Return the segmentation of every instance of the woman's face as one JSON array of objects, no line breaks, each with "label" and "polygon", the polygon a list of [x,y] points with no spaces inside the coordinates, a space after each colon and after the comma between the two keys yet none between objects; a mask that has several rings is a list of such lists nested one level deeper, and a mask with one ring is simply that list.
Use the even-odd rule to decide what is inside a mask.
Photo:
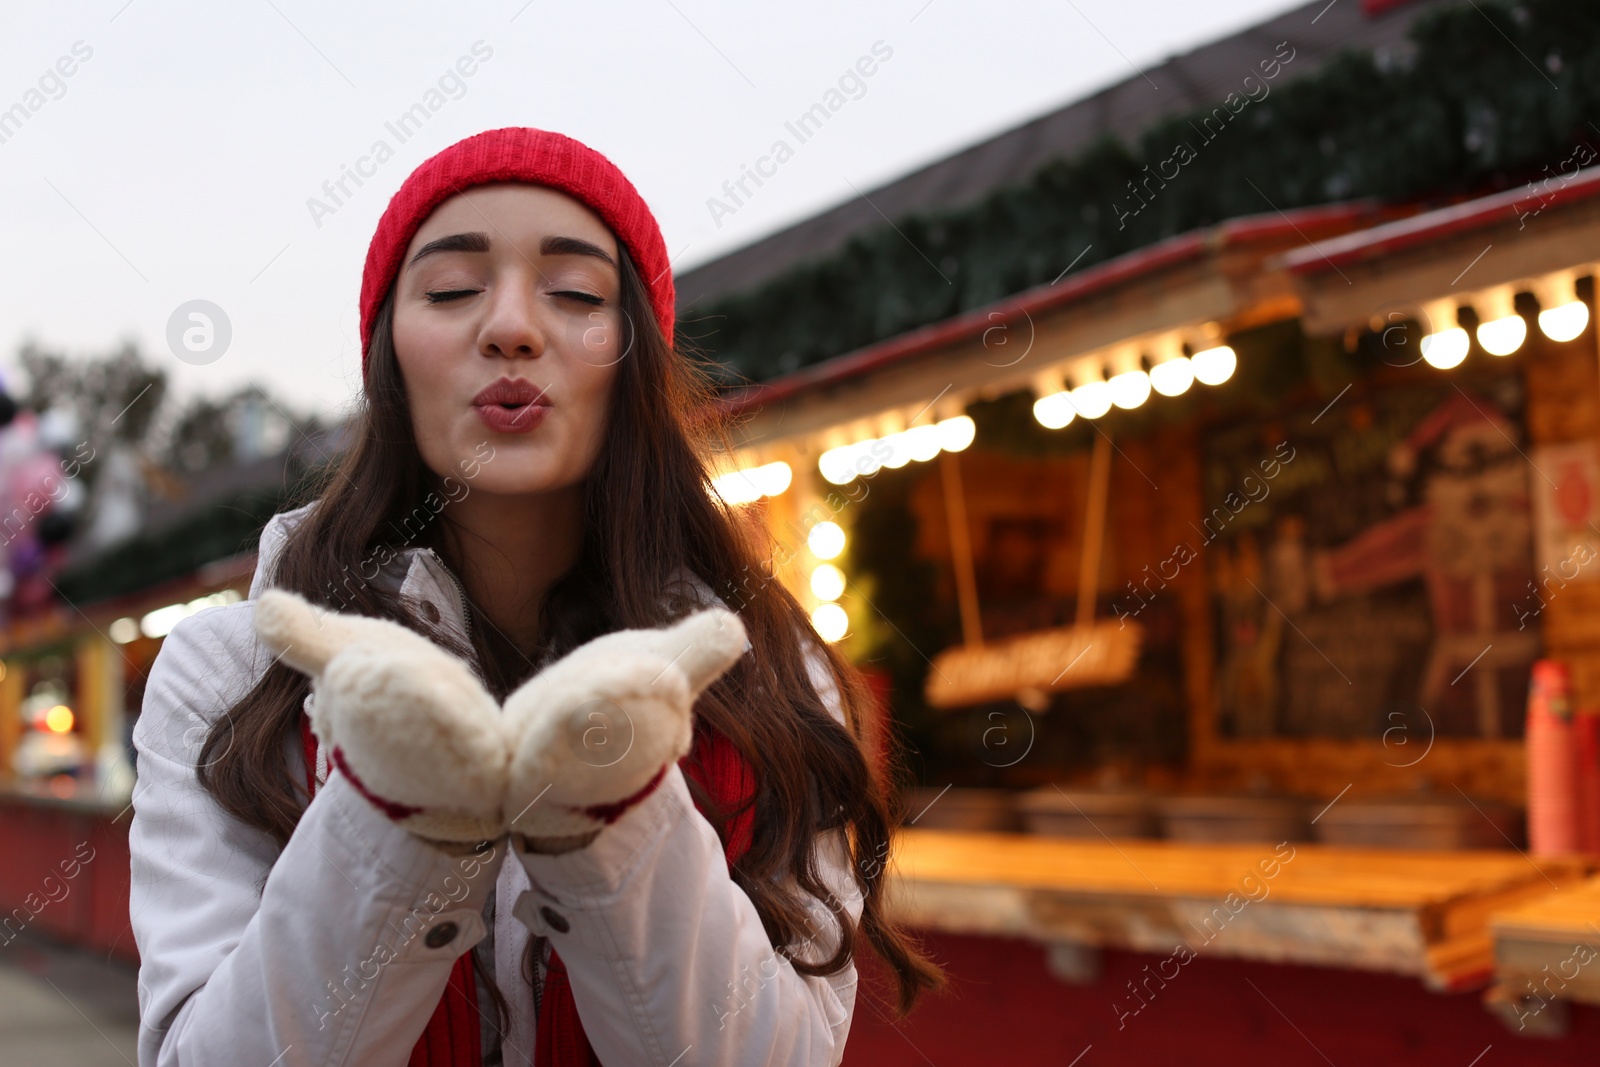
[{"label": "woman's face", "polygon": [[[546,187],[517,183],[476,186],[441,203],[413,236],[398,274],[393,321],[393,343],[422,459],[437,476],[469,479],[473,489],[499,494],[543,493],[572,486],[589,474],[603,439],[620,354],[620,284],[617,241],[597,215],[578,200]],[[491,387],[509,378],[510,392],[496,397]]]}]

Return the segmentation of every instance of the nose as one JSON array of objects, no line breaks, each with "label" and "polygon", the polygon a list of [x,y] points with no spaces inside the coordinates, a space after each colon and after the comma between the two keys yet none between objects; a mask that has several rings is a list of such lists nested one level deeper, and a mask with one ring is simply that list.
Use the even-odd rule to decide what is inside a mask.
[{"label": "nose", "polygon": [[542,355],[546,347],[545,327],[540,318],[534,284],[530,281],[515,279],[509,284],[499,286],[492,290],[488,314],[480,330],[479,347],[483,355],[502,358],[532,358]]}]

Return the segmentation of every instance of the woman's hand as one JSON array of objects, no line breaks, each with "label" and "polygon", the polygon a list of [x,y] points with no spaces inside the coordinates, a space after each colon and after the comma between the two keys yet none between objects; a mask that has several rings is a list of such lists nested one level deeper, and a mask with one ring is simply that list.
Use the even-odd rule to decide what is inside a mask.
[{"label": "woman's hand", "polygon": [[695,613],[667,628],[619,631],[591,640],[537,674],[508,696],[503,709],[512,752],[505,808],[510,831],[523,835],[534,850],[556,851],[582,844],[653,789],[670,766],[689,752],[692,740],[692,706],[695,698],[737,661],[749,645],[739,616],[721,607]]},{"label": "woman's hand", "polygon": [[416,632],[389,620],[337,613],[312,605],[296,593],[268,589],[257,600],[255,630],[266,646],[312,678],[312,729],[334,763],[366,797],[404,828],[436,843],[463,843],[497,838],[504,833],[502,809],[510,751],[499,708],[465,663]]}]

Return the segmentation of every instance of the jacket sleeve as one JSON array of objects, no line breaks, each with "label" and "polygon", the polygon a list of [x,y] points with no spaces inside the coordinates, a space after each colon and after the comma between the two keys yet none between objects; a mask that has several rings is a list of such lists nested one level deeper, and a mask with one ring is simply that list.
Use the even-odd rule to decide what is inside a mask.
[{"label": "jacket sleeve", "polygon": [[[513,913],[535,933],[548,937],[564,961],[585,1031],[601,1063],[652,1065],[834,1065],[840,1063],[856,999],[855,963],[828,977],[806,977],[773,948],[750,898],[731,879],[717,833],[693,805],[682,771],[674,765],[652,794],[622,815],[587,847],[557,855],[517,853],[533,887],[519,899]],[[862,903],[839,830],[820,834],[815,844],[819,873],[854,921],[859,919]],[[822,902],[811,898],[809,935],[795,953],[812,962],[828,958],[838,944],[838,922]],[[831,686],[819,686],[840,716]]]},{"label": "jacket sleeve", "polygon": [[139,1067],[241,1063],[404,1066],[443,992],[453,961],[485,934],[481,911],[502,860],[503,844],[478,856],[452,857],[394,825],[335,772],[317,792],[281,853],[271,838],[229,816],[197,782],[196,762],[207,731],[269,666],[270,654],[253,635],[253,601],[204,610],[180,622],[167,637],[150,671],[143,708],[134,731],[138,774],[130,836],[131,868],[130,916],[139,954]]}]

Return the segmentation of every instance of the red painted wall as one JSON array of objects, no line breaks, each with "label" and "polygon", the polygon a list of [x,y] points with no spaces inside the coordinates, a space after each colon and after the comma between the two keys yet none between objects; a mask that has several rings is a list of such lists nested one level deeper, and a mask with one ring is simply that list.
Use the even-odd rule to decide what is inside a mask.
[{"label": "red painted wall", "polygon": [[26,929],[133,961],[137,959],[128,921],[130,874],[128,831],[131,811],[125,811],[115,823],[108,814],[97,814],[0,797],[0,937],[1,947]]},{"label": "red painted wall", "polygon": [[1047,971],[1044,949],[1034,943],[998,938],[928,935],[925,944],[951,976],[951,991],[928,999],[899,1025],[888,1020],[889,993],[881,967],[866,967],[844,1062],[849,1067],[961,1067],[988,1063],[1011,1067],[1070,1067],[1081,1054],[1078,1067],[1238,1067],[1255,1064],[1373,1067],[1427,1065],[1494,1067],[1600,1063],[1600,1007],[1573,1006],[1569,1034],[1557,1040],[1518,1036],[1482,1007],[1480,993],[1434,995],[1416,979],[1365,972],[1200,958],[1183,965],[1163,989],[1152,979],[1148,1005],[1119,1022],[1118,1010],[1136,1006],[1125,984],[1154,974],[1165,956],[1107,951],[1101,980],[1085,987],[1066,984]]}]

